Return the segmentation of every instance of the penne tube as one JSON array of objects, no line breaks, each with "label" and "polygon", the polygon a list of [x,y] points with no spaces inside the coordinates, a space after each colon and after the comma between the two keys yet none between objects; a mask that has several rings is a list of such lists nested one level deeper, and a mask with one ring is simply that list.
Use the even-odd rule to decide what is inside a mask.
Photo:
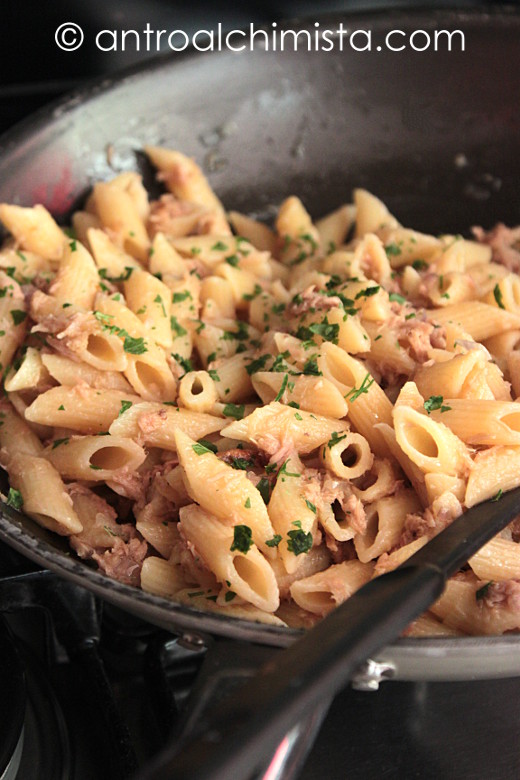
[{"label": "penne tube", "polygon": [[367,441],[364,437],[357,433],[350,431],[339,437],[320,450],[320,457],[326,467],[341,479],[353,480],[365,474],[373,465],[374,458]]},{"label": "penne tube", "polygon": [[131,394],[133,389],[119,371],[101,370],[85,363],[79,363],[63,355],[46,353],[41,353],[41,361],[50,376],[60,384],[66,386],[73,387],[78,384],[84,383],[97,390],[118,390]]},{"label": "penne tube", "polygon": [[7,229],[14,237],[22,250],[27,250],[50,260],[61,260],[63,253],[66,239],[63,233],[45,207],[39,204],[29,208],[14,205],[0,204],[0,219]]},{"label": "penne tube", "polygon": [[500,497],[501,493],[511,489],[518,484],[518,476],[520,465],[520,447],[514,446],[494,446],[476,453],[468,479],[464,503],[469,508],[489,498]]},{"label": "penne tube", "polygon": [[135,442],[128,438],[117,436],[72,436],[59,442],[57,446],[55,442],[44,450],[43,454],[64,478],[86,480],[96,482],[105,482],[121,472],[129,473],[133,472],[144,462],[146,455],[143,449]]},{"label": "penne tube", "polygon": [[480,301],[466,301],[461,303],[447,306],[441,309],[433,309],[430,315],[433,320],[442,325],[453,323],[458,325],[476,341],[482,341],[506,331],[520,328],[520,314],[508,312],[499,308]]},{"label": "penne tube", "polygon": [[403,489],[394,496],[385,497],[367,507],[367,527],[365,533],[354,536],[354,544],[359,560],[366,563],[393,549],[398,544],[404,525],[407,514],[420,511],[420,502],[413,490]]},{"label": "penne tube", "polygon": [[475,574],[480,580],[497,582],[520,579],[520,543],[497,536],[483,546],[476,554],[469,559],[468,563]]},{"label": "penne tube", "polygon": [[224,524],[218,519],[199,507],[193,505],[180,509],[180,524],[183,534],[193,545],[206,564],[215,574],[219,582],[227,585],[229,592],[233,593],[266,612],[275,612],[279,605],[279,590],[274,573],[268,562],[254,544],[246,550],[235,549],[233,526]]},{"label": "penne tube", "polygon": [[249,441],[272,455],[276,455],[285,441],[290,441],[295,450],[300,454],[306,454],[329,441],[333,434],[347,430],[349,426],[347,422],[315,415],[309,412],[299,411],[276,402],[259,408],[243,419],[230,424],[221,431],[222,435],[242,441]]},{"label": "penne tube", "polygon": [[298,580],[292,584],[290,590],[292,598],[303,609],[323,617],[348,598],[371,579],[373,568],[372,564],[353,560],[330,566],[326,570]]},{"label": "penne tube", "polygon": [[82,385],[77,385],[73,387],[62,386],[52,388],[37,396],[25,411],[25,417],[27,421],[64,428],[87,434],[91,434],[108,431],[109,426],[118,416],[126,404],[132,404],[140,401],[140,397],[117,390],[107,390],[101,391]]},{"label": "penne tube", "polygon": [[474,446],[491,445],[520,445],[520,403],[465,398],[467,399],[449,399],[444,402],[447,408],[445,412],[435,411],[431,412],[431,418],[448,426],[453,433],[466,443]]},{"label": "penne tube", "polygon": [[338,388],[329,380],[322,377],[302,376],[293,376],[288,373],[261,371],[252,374],[251,381],[254,389],[264,404],[269,404],[276,399],[285,404],[291,404],[300,409],[320,415],[339,419],[345,417],[348,411],[348,405]]},{"label": "penne tube", "polygon": [[47,459],[26,452],[18,451],[8,459],[7,468],[11,486],[21,494],[21,509],[41,526],[61,535],[68,535],[80,533],[82,529],[82,524],[73,508],[72,501],[66,491],[59,473]]},{"label": "penne tube", "polygon": [[109,434],[130,437],[149,446],[158,447],[170,451],[176,451],[175,432],[179,430],[196,440],[207,436],[218,431],[226,425],[226,420],[214,416],[159,403],[144,402],[139,399],[116,417],[110,426]]}]

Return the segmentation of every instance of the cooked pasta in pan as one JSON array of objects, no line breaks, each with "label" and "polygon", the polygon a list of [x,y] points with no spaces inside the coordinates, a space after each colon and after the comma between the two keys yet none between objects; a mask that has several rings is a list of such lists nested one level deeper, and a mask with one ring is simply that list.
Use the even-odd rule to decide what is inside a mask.
[{"label": "cooked pasta in pan", "polygon": [[[79,557],[92,562],[110,577],[190,606],[277,625],[309,627],[371,579],[396,567],[468,508],[520,484],[520,230],[499,225],[490,232],[474,227],[474,240],[452,235],[430,236],[402,226],[373,194],[357,189],[352,201],[315,223],[295,195],[281,203],[273,228],[238,212],[227,213],[196,163],[179,152],[150,146],[145,150],[167,192],[151,203],[138,174],[129,172],[95,185],[82,211],[74,213],[71,229],[61,229],[43,206],[0,205],[0,218],[9,234],[0,250],[0,357],[4,391],[0,406],[0,462],[10,478],[5,503],[66,538]],[[452,580],[437,603],[408,629],[410,634],[491,634],[520,629],[520,518],[478,552]]]}]

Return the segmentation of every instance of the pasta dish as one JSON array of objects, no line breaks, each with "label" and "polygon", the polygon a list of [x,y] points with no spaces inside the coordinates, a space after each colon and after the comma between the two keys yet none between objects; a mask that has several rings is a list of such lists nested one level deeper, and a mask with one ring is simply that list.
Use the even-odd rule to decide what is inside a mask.
[{"label": "pasta dish", "polygon": [[[373,577],[397,567],[468,507],[520,485],[520,322],[520,228],[474,229],[473,240],[454,235],[431,236],[402,226],[377,197],[359,188],[352,201],[314,223],[298,196],[282,201],[272,228],[238,211],[227,213],[195,161],[176,151],[150,146],[146,152],[167,192],[151,202],[138,174],[130,171],[95,185],[82,210],[74,212],[70,229],[62,229],[43,206],[0,205],[0,219],[9,234],[0,251],[0,357],[4,391],[0,405],[0,460],[11,485],[3,502],[68,540],[78,556],[97,565],[108,576],[195,608],[278,625],[308,628]],[[448,584],[443,596],[408,629],[412,635],[498,634],[520,628],[520,522],[520,518],[482,548]]]}]

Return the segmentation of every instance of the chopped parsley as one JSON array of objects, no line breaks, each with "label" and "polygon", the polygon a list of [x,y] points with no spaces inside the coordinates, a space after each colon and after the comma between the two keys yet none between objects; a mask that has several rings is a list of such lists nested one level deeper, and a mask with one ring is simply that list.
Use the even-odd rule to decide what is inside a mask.
[{"label": "chopped parsley", "polygon": [[328,441],[327,445],[329,449],[330,449],[337,444],[346,438],[346,434],[340,436],[335,430],[331,435],[331,439]]},{"label": "chopped parsley", "polygon": [[269,481],[266,477],[262,477],[256,486],[265,504],[268,504],[269,502],[271,490]]},{"label": "chopped parsley", "polygon": [[288,472],[287,469],[288,460],[286,460],[282,465],[278,473],[278,477],[283,475],[287,477],[296,477],[296,478],[301,476],[301,474],[296,472]]},{"label": "chopped parsley", "polygon": [[69,247],[71,252],[76,252],[77,250],[77,242],[75,239],[69,242]]},{"label": "chopped parsley", "polygon": [[176,334],[175,338],[186,335],[188,331],[180,325],[176,317],[173,314],[170,318],[171,328]]},{"label": "chopped parsley", "polygon": [[485,598],[486,597],[491,586],[492,585],[494,584],[493,581],[490,581],[476,591],[475,596],[476,600],[479,601]]},{"label": "chopped parsley", "polygon": [[145,341],[143,337],[135,338],[125,334],[123,346],[125,352],[132,354],[138,355],[146,353],[147,349]]},{"label": "chopped parsley", "polygon": [[19,511],[23,506],[23,498],[21,492],[13,488],[9,488],[7,499],[7,505]]},{"label": "chopped parsley", "polygon": [[246,555],[253,543],[252,538],[252,531],[250,527],[245,525],[235,525],[234,530],[233,544],[229,547],[232,552],[236,550]]},{"label": "chopped parsley", "polygon": [[303,367],[303,374],[306,375],[321,376],[322,372],[319,369],[317,362],[317,356],[313,356],[306,361]]},{"label": "chopped parsley", "polygon": [[117,417],[119,417],[130,408],[133,404],[133,402],[126,400],[121,400],[121,407]]},{"label": "chopped parsley", "polygon": [[208,373],[211,379],[212,379],[217,382],[220,382],[220,378],[218,372],[214,369],[208,369]]},{"label": "chopped parsley", "polygon": [[288,532],[288,538],[287,547],[290,552],[297,556],[301,554],[308,553],[312,546],[313,542],[313,538],[310,532],[307,533],[302,530],[292,530]]},{"label": "chopped parsley", "polygon": [[288,373],[284,374],[283,380],[280,388],[276,396],[275,395],[274,401],[276,402],[280,401],[287,387],[288,381]]},{"label": "chopped parsley", "polygon": [[134,270],[134,267],[125,266],[125,271],[117,277],[110,277],[107,272],[107,268],[102,268],[98,269],[98,273],[101,279],[109,281],[113,283],[125,281],[129,279],[131,275]]},{"label": "chopped parsley", "polygon": [[368,298],[366,297],[371,297],[378,293],[381,288],[378,284],[377,286],[371,286],[359,291],[355,297],[355,301],[363,297]]},{"label": "chopped parsley", "polygon": [[245,405],[238,405],[231,403],[227,403],[224,407],[223,412],[224,417],[232,417],[238,420],[242,419],[244,415],[245,409]]},{"label": "chopped parsley", "polygon": [[251,501],[250,497],[248,497],[245,502],[244,507],[248,509],[252,508],[251,507]]},{"label": "chopped parsley", "polygon": [[501,489],[499,489],[499,490],[491,500],[493,502],[497,502],[501,499],[503,494],[503,490]]},{"label": "chopped parsley", "polygon": [[329,341],[335,344],[338,344],[339,324],[329,323],[328,318],[325,316],[321,323],[314,323],[309,326],[300,326],[297,331],[296,337],[304,341],[311,340],[314,334],[322,337],[325,341]]},{"label": "chopped parsley", "polygon": [[226,262],[233,267],[237,267],[239,263],[239,257],[235,254],[234,254],[225,258]]},{"label": "chopped parsley", "polygon": [[192,445],[192,447],[193,451],[199,456],[211,453],[211,451],[208,447],[203,444],[199,442],[198,442]]},{"label": "chopped parsley", "polygon": [[494,287],[493,291],[494,297],[497,304],[499,308],[504,309],[505,309],[505,305],[504,305],[502,292],[500,288],[498,282]]},{"label": "chopped parsley", "polygon": [[211,248],[211,251],[226,251],[228,247],[227,246],[226,244],[221,241],[217,241]]},{"label": "chopped parsley", "polygon": [[27,315],[28,314],[24,311],[20,310],[11,310],[10,314],[13,320],[14,325],[16,326],[22,323],[26,319]]},{"label": "chopped parsley", "polygon": [[368,393],[369,388],[370,388],[374,381],[374,378],[371,378],[369,373],[367,373],[364,378],[359,388],[354,387],[350,392],[345,395],[345,398],[351,402],[354,402],[360,395]]},{"label": "chopped parsley", "polygon": [[428,268],[428,263],[421,259],[415,259],[412,264],[412,268],[417,271],[423,270],[427,268]]},{"label": "chopped parsley", "polygon": [[407,303],[407,299],[403,296],[397,293],[390,293],[389,296],[389,300],[393,302],[397,302],[401,304],[403,304]]},{"label": "chopped parsley", "polygon": [[183,357],[177,353],[172,353],[173,358],[176,360],[186,373],[191,372],[193,369],[191,361],[188,359]]},{"label": "chopped parsley", "polygon": [[249,375],[251,375],[257,372],[262,371],[265,367],[265,365],[270,356],[269,354],[265,354],[252,361],[250,364],[246,365],[246,370]]},{"label": "chopped parsley", "polygon": [[236,597],[236,593],[230,590],[225,593],[224,599],[226,603],[231,601]]},{"label": "chopped parsley", "polygon": [[58,408],[59,411],[65,410],[65,408],[63,404],[61,404]]},{"label": "chopped parsley", "polygon": [[178,303],[183,301],[187,299],[192,299],[192,295],[191,294],[188,290],[185,290],[181,292],[174,292],[172,296],[172,303]]},{"label": "chopped parsley", "polygon": [[68,436],[65,438],[61,438],[54,440],[52,444],[52,448],[53,450],[57,448],[58,446],[68,444],[69,440]]},{"label": "chopped parsley", "polygon": [[162,297],[158,294],[154,299],[153,303],[158,303],[161,307],[163,314],[164,318],[165,317],[167,316],[166,311]]},{"label": "chopped parsley", "polygon": [[385,247],[385,251],[388,257],[397,256],[401,255],[401,248],[395,243],[391,243],[386,246]]},{"label": "chopped parsley", "polygon": [[282,536],[279,534],[275,534],[272,539],[266,540],[265,544],[269,547],[278,547],[278,546],[282,540]]},{"label": "chopped parsley", "polygon": [[452,407],[443,404],[443,395],[435,396],[431,395],[424,403],[424,408],[429,415],[433,411],[435,411],[440,409],[441,413],[451,410]]},{"label": "chopped parsley", "polygon": [[306,499],[305,502],[308,508],[315,514],[317,513],[317,509],[315,505],[313,503]]},{"label": "chopped parsley", "polygon": [[246,470],[250,469],[254,467],[254,462],[246,458],[237,457],[233,457],[229,465],[233,468],[237,470]]},{"label": "chopped parsley", "polygon": [[[213,443],[206,439],[202,438],[198,440],[198,443],[206,449],[206,450],[211,452],[215,454],[218,452],[217,446]],[[196,453],[199,454],[201,453]]]}]

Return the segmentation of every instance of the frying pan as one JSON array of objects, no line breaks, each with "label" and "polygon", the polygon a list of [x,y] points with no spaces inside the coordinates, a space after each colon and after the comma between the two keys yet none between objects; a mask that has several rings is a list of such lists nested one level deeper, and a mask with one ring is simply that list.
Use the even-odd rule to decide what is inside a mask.
[{"label": "frying pan", "polygon": [[[257,46],[254,51],[174,54],[96,85],[43,110],[8,133],[0,140],[0,200],[27,205],[40,201],[62,220],[82,201],[94,181],[109,178],[124,170],[140,170],[153,192],[153,174],[140,151],[144,143],[168,145],[198,158],[226,206],[268,218],[286,194],[298,194],[315,218],[349,199],[352,187],[363,186],[382,198],[401,222],[427,232],[466,232],[473,223],[489,227],[500,220],[512,225],[520,222],[520,67],[520,13],[506,8],[490,13],[434,11],[321,16],[308,23],[291,23],[291,29],[336,29],[341,21],[348,30],[371,30],[373,51],[358,52],[346,45],[331,52],[266,50]],[[65,541],[49,533],[15,511],[2,506],[0,538],[36,562],[89,589],[105,599],[153,623],[178,632],[191,641],[214,634],[275,646],[290,645],[300,632],[199,612],[111,580],[74,557]],[[385,674],[400,679],[459,679],[520,674],[520,638],[402,639],[377,654],[367,684]],[[453,49],[388,51],[383,45],[386,32],[396,29],[404,31],[403,41],[418,28],[432,35],[437,28],[464,32],[464,51],[454,43]]]}]

